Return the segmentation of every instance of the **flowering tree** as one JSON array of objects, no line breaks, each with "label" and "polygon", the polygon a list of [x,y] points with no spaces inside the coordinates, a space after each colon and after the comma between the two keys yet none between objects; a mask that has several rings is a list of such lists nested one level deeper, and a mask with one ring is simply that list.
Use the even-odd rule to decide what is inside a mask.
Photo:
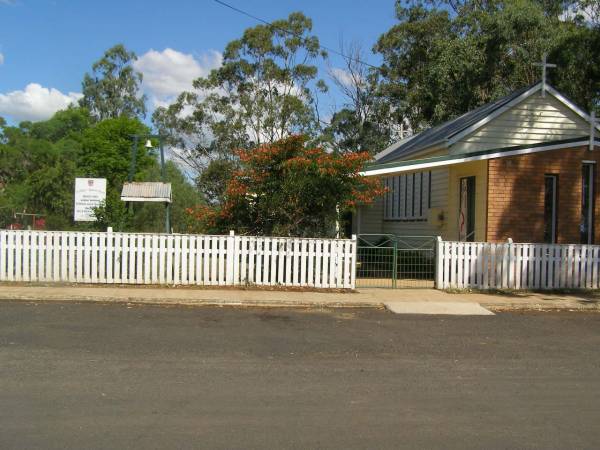
[{"label": "flowering tree", "polygon": [[358,203],[367,204],[384,191],[379,180],[360,176],[359,172],[370,157],[367,152],[340,155],[328,153],[321,148],[306,147],[306,138],[302,136],[293,136],[288,138],[250,150],[238,150],[241,168],[233,174],[227,185],[224,205],[214,208],[203,206],[189,210],[192,227],[203,231],[222,232],[233,229],[242,234],[293,236],[332,236],[335,232],[335,222],[339,215],[339,210],[353,209]]},{"label": "flowering tree", "polygon": [[[153,116],[153,122],[161,134],[165,134],[178,150],[174,155],[197,175],[205,175],[206,167],[215,164],[210,177],[199,176],[196,181],[202,192],[209,198],[215,181],[223,181],[215,175],[222,166],[230,164],[233,157],[231,150],[238,148],[251,148],[276,141],[296,133],[309,134],[313,139],[318,136],[320,127],[317,95],[326,91],[325,82],[319,79],[316,61],[326,57],[319,44],[318,38],[312,34],[312,20],[299,12],[294,12],[284,19],[246,29],[240,37],[230,42],[224,50],[222,64],[207,75],[194,80],[192,91],[182,93],[171,106],[157,108]],[[222,185],[219,184],[217,200],[222,202],[221,193]]]}]

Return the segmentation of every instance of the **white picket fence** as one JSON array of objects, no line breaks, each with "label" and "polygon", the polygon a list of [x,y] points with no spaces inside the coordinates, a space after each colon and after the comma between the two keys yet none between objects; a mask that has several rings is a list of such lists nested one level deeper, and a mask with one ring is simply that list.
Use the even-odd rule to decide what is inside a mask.
[{"label": "white picket fence", "polygon": [[503,289],[596,289],[600,288],[600,245],[566,245],[515,243],[451,242],[438,240],[436,255],[436,287],[440,289],[452,288]]},{"label": "white picket fence", "polygon": [[0,235],[0,281],[68,282],[81,283],[204,285],[248,285],[291,286],[325,288],[355,288],[356,239],[322,239],[259,237],[228,235],[186,235],[86,232],[16,231],[1,230]]}]

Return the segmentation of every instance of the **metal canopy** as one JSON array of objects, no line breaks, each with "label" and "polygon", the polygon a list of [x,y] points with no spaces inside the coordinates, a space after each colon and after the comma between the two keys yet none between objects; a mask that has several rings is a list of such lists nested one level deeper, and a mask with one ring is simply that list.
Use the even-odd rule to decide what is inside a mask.
[{"label": "metal canopy", "polygon": [[171,183],[155,182],[124,182],[120,200],[128,202],[154,202],[171,203],[172,200]]}]

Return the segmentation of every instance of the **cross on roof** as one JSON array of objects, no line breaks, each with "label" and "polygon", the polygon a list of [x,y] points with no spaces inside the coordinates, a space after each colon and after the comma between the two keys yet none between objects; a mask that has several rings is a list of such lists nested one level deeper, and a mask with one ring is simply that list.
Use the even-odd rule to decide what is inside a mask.
[{"label": "cross on roof", "polygon": [[543,98],[545,95],[546,88],[547,68],[556,68],[557,66],[556,64],[552,64],[547,62],[547,55],[545,52],[542,57],[542,62],[533,64],[536,66],[542,67],[542,87],[541,94]]}]

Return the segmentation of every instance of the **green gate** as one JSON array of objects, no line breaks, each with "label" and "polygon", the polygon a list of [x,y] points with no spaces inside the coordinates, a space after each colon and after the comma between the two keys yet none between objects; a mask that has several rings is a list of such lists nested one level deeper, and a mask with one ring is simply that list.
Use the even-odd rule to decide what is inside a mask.
[{"label": "green gate", "polygon": [[357,264],[356,287],[405,288],[433,288],[435,272],[435,246],[436,238],[429,236],[400,236],[385,234],[362,234],[357,237]]}]

